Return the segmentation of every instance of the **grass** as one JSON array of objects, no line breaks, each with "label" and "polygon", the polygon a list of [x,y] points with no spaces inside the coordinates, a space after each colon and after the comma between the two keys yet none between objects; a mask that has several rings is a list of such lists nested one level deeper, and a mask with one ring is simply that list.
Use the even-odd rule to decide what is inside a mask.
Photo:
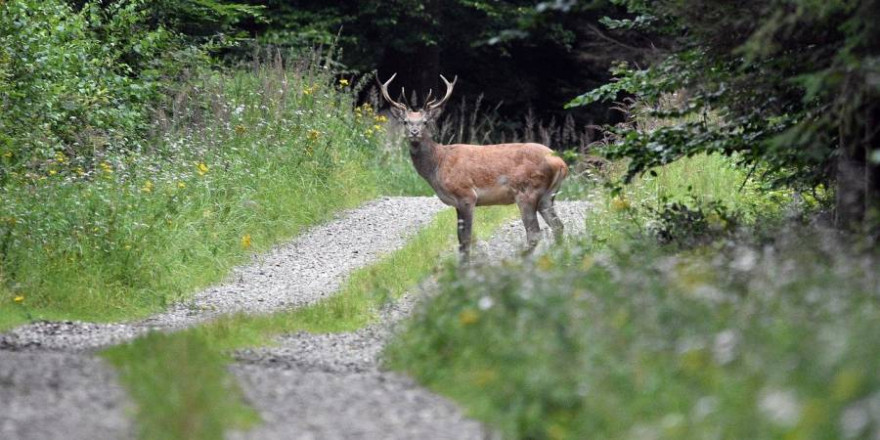
[{"label": "grass", "polygon": [[473,274],[449,269],[441,277],[441,292],[385,351],[390,366],[414,376],[419,382],[461,403],[469,414],[491,424],[507,438],[552,439],[608,438],[701,439],[709,438],[794,439],[868,438],[880,429],[877,398],[880,387],[877,333],[880,329],[880,283],[875,255],[860,254],[846,239],[820,227],[791,224],[763,231],[746,221],[719,239],[693,248],[658,244],[647,224],[652,218],[641,205],[663,206],[657,192],[687,200],[715,185],[727,204],[766,210],[775,205],[748,187],[737,193],[743,181],[733,171],[726,188],[702,176],[724,176],[728,165],[715,159],[695,158],[690,162],[661,170],[657,178],[638,181],[621,198],[601,191],[594,195],[596,210],[588,217],[589,236],[530,261]]},{"label": "grass", "polygon": [[[455,217],[453,210],[446,210],[402,248],[384,257],[377,263],[354,272],[335,295],[308,307],[266,315],[240,315],[226,316],[194,328],[171,334],[151,334],[126,344],[108,349],[103,353],[120,371],[122,380],[138,407],[137,418],[141,439],[220,439],[224,431],[231,429],[245,429],[257,421],[259,417],[241,400],[241,394],[226,370],[231,349],[270,345],[275,335],[300,331],[319,332],[353,331],[375,321],[377,311],[385,302],[398,298],[436,270],[454,244]],[[475,232],[478,237],[485,237],[498,226],[512,218],[516,213],[512,207],[479,209]]]},{"label": "grass", "polygon": [[101,157],[91,159],[58,154],[32,160],[42,167],[12,175],[0,189],[0,330],[34,319],[112,321],[142,317],[184,298],[199,288],[220,280],[232,266],[315,223],[328,219],[331,214],[387,192],[404,193],[405,188],[384,189],[390,175],[416,174],[395,153],[380,158],[385,120],[367,106],[353,107],[357,88],[340,84],[319,58],[282,63],[257,61],[246,69],[196,74],[173,98],[174,106],[157,114],[153,135],[142,139],[132,134],[126,145],[104,147]]}]

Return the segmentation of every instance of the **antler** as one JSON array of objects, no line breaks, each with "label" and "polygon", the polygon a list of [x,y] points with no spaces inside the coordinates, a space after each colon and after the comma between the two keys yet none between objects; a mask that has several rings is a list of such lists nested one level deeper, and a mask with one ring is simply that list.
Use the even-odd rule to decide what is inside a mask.
[{"label": "antler", "polygon": [[442,75],[440,75],[441,79],[442,79],[446,86],[446,93],[444,97],[440,101],[435,103],[434,100],[426,102],[425,109],[432,110],[438,108],[444,105],[451,95],[456,82],[457,82],[457,74],[451,83]]},{"label": "antler", "polygon": [[388,86],[393,80],[396,77],[397,73],[395,73],[391,76],[387,82],[382,83],[377,72],[376,78],[378,83],[379,83],[382,94],[386,101],[388,101],[391,105],[404,111],[408,111],[407,106],[403,104],[392,99],[389,94],[387,88]]}]

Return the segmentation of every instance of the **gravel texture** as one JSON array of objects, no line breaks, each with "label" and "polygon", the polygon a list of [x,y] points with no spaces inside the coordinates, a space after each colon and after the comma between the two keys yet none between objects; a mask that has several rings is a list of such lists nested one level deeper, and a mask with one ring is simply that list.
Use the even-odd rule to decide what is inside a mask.
[{"label": "gravel texture", "polygon": [[133,406],[116,379],[116,372],[99,358],[84,354],[49,352],[18,352],[0,351],[0,438],[8,440],[27,439],[64,439],[68,440],[121,439],[133,438],[134,434],[129,415],[133,413]]},{"label": "gravel texture", "polygon": [[[279,337],[275,347],[240,351],[236,354],[237,363],[231,367],[251,404],[260,412],[265,423],[249,431],[232,433],[231,439],[478,439],[492,438],[496,435],[477,422],[466,418],[451,402],[426,390],[406,376],[380,369],[380,356],[384,346],[393,335],[397,323],[410,314],[434,288],[430,281],[382,310],[379,322],[356,332],[332,334],[311,334],[304,332]],[[475,264],[496,264],[508,258],[517,258],[524,246],[524,227],[517,221],[503,226],[489,241],[478,243],[473,259]],[[582,232],[587,204],[582,202],[559,202],[557,210],[570,235]],[[547,246],[550,241],[548,233],[541,246]]]},{"label": "gravel texture", "polygon": [[0,336],[0,439],[119,439],[132,437],[131,404],[118,384],[113,368],[92,353],[97,349],[129,340],[152,329],[172,330],[194,325],[221,314],[241,311],[259,313],[310,304],[333,292],[349,272],[378,260],[381,256],[402,246],[408,237],[426,225],[444,206],[434,198],[384,198],[339,215],[335,220],[309,230],[295,240],[258,257],[249,265],[236,269],[225,283],[198,293],[193,300],[173,307],[167,311],[143,321],[117,324],[102,324],[78,322],[40,322],[22,326]]},{"label": "gravel texture", "polygon": [[[426,224],[444,207],[434,198],[385,198],[340,215],[336,220],[310,230],[292,242],[254,259],[252,264],[235,270],[227,282],[198,293],[194,299],[144,321],[120,324],[101,324],[74,322],[34,323],[0,335],[0,439],[102,439],[133,438],[132,406],[116,380],[113,369],[92,353],[95,349],[127,341],[151,329],[172,330],[190,326],[228,312],[262,313],[310,304],[335,291],[348,272],[371,263],[404,244],[407,238]],[[293,334],[280,337],[277,348],[239,351],[231,368],[251,404],[260,411],[265,423],[249,431],[231,433],[230,438],[273,439],[460,439],[493,437],[476,422],[465,418],[452,403],[423,389],[407,377],[379,369],[379,355],[398,322],[433,289],[424,286],[382,310],[380,322],[357,332],[328,335]],[[519,221],[503,227],[490,241],[477,244],[473,259],[480,265],[518,256],[524,244],[524,229]],[[558,210],[569,234],[582,228],[586,204],[579,202],[558,202]]]}]

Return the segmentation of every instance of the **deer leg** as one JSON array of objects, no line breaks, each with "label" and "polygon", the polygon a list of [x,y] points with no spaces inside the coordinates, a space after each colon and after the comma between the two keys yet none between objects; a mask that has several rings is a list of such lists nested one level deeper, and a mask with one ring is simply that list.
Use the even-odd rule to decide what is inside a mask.
[{"label": "deer leg", "polygon": [[471,242],[474,204],[468,203],[463,203],[458,207],[456,208],[457,218],[457,226],[459,245],[460,243],[459,249],[462,261],[466,263],[469,259],[469,255]]},{"label": "deer leg", "polygon": [[561,242],[563,235],[564,227],[562,222],[555,211],[552,197],[546,196],[542,198],[538,209],[541,215],[550,227],[557,243]]},{"label": "deer leg", "polygon": [[517,202],[526,231],[527,239],[527,248],[525,252],[527,254],[532,252],[536,246],[540,238],[540,227],[537,216],[537,201],[529,197],[519,197]]}]

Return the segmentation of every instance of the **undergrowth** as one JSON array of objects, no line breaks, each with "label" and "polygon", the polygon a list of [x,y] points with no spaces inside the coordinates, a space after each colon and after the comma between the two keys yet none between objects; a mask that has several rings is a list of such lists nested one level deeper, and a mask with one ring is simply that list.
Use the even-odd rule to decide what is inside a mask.
[{"label": "undergrowth", "polygon": [[187,296],[198,288],[216,281],[244,258],[329,217],[335,211],[354,206],[381,193],[405,193],[405,188],[384,188],[391,174],[416,173],[393,152],[381,156],[386,119],[368,106],[354,107],[354,95],[361,85],[339,80],[325,66],[329,59],[316,53],[286,60],[274,53],[257,58],[245,67],[216,71],[199,71],[169,100],[174,104],[157,112],[150,139],[134,140],[124,149],[105,148],[97,158],[70,156],[58,151],[43,167],[13,173],[0,190],[0,329],[32,319],[75,319],[105,321],[142,317]]},{"label": "undergrowth", "polygon": [[[389,366],[413,375],[421,383],[460,402],[471,415],[488,422],[507,438],[552,439],[610,438],[695,439],[715,438],[804,439],[868,438],[880,431],[878,363],[876,337],[880,321],[878,263],[876,255],[864,252],[837,232],[789,217],[794,205],[819,203],[780,192],[765,195],[724,159],[699,156],[649,175],[618,194],[598,189],[594,194],[585,237],[532,260],[478,272],[449,269],[442,274],[441,290],[386,351]],[[657,213],[668,213],[667,225],[685,235],[694,215],[718,230],[711,240],[664,244],[656,229]],[[687,207],[688,216],[677,218],[671,204]],[[712,200],[698,198],[711,192],[717,186]],[[732,219],[718,215],[717,207]]]}]

